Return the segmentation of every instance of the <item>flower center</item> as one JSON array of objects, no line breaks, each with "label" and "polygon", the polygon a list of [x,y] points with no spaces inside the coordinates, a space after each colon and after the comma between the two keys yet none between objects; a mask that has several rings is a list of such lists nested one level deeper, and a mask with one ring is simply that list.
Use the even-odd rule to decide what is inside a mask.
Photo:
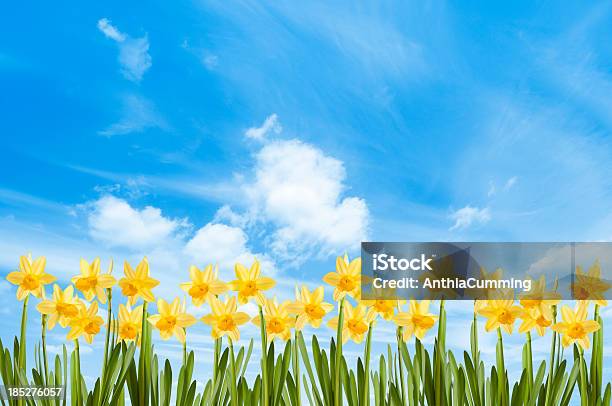
[{"label": "flower center", "polygon": [[90,276],[88,277],[83,277],[77,280],[75,284],[77,288],[81,291],[87,291],[93,289],[97,286],[97,277],[95,276]]},{"label": "flower center", "polygon": [[56,306],[56,310],[59,315],[71,318],[75,317],[78,313],[78,311],[77,306],[72,304],[66,303],[57,303]]},{"label": "flower center", "polygon": [[138,290],[135,284],[131,283],[127,283],[122,286],[122,293],[124,296],[128,296],[128,297],[136,295],[138,292]]},{"label": "flower center", "polygon": [[100,329],[100,326],[96,323],[92,321],[90,321],[85,325],[84,330],[87,334],[95,335],[95,334],[99,333]]},{"label": "flower center", "polygon": [[412,320],[414,325],[419,328],[423,329],[427,329],[432,328],[435,322],[433,318],[428,316],[420,315],[417,314],[412,316]]},{"label": "flower center", "polygon": [[233,317],[226,315],[227,316],[222,316],[219,320],[217,324],[218,325],[218,329],[224,331],[229,331],[233,330],[236,326],[236,324],[233,319]]},{"label": "flower center", "polygon": [[377,312],[381,313],[385,313],[393,310],[393,307],[392,302],[384,300],[376,300],[374,306]]},{"label": "flower center", "polygon": [[584,330],[581,324],[577,323],[573,323],[569,328],[567,333],[571,338],[576,339],[582,338],[586,335]]},{"label": "flower center", "polygon": [[36,278],[30,275],[26,275],[22,281],[22,285],[25,289],[29,290],[33,290],[39,287],[39,280]]},{"label": "flower center", "polygon": [[271,318],[268,322],[267,328],[269,332],[278,334],[283,332],[285,328],[284,327],[284,322],[278,318]]},{"label": "flower center", "polygon": [[502,324],[508,325],[513,324],[515,319],[511,312],[510,312],[506,310],[501,310],[498,316],[498,321]]},{"label": "flower center", "polygon": [[340,278],[340,280],[338,286],[342,291],[352,291],[355,289],[356,285],[354,279],[346,276],[344,276]]},{"label": "flower center", "polygon": [[354,333],[357,334],[362,334],[366,332],[368,328],[366,324],[360,320],[354,319],[350,320],[349,320],[347,324],[349,329]]},{"label": "flower center", "polygon": [[138,332],[138,329],[136,325],[132,323],[126,323],[121,326],[120,330],[120,334],[122,338],[127,339],[135,339]]},{"label": "flower center", "polygon": [[209,290],[209,288],[207,284],[196,284],[198,285],[194,285],[189,289],[188,293],[191,297],[196,298],[202,298],[206,296]]},{"label": "flower center", "polygon": [[324,317],[325,313],[323,309],[320,305],[314,304],[307,304],[304,309],[307,315],[312,318],[315,319],[320,319]]},{"label": "flower center", "polygon": [[526,308],[533,308],[539,306],[541,302],[541,300],[531,299],[524,299],[519,302]]},{"label": "flower center", "polygon": [[243,295],[248,296],[254,296],[257,292],[256,282],[254,281],[248,281],[244,283],[244,286],[242,291]]},{"label": "flower center", "polygon": [[167,330],[172,330],[176,325],[176,317],[170,315],[168,316],[164,316],[156,323],[156,327],[160,330],[164,331]]},{"label": "flower center", "polygon": [[551,321],[548,320],[542,316],[539,316],[536,321],[537,325],[543,327],[547,327],[551,325]]},{"label": "flower center", "polygon": [[589,299],[591,294],[590,293],[588,289],[583,285],[577,286],[579,285],[575,285],[574,288],[574,298],[578,300],[585,300]]}]

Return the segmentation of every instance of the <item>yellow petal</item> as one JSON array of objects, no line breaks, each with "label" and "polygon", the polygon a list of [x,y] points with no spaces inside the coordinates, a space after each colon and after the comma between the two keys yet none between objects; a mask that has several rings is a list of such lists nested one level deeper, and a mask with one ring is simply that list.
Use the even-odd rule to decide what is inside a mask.
[{"label": "yellow petal", "polygon": [[276,283],[272,278],[266,277],[262,277],[256,280],[256,286],[258,290],[267,290],[273,288],[276,284]]},{"label": "yellow petal", "polygon": [[25,274],[21,272],[16,271],[8,274],[6,278],[9,282],[15,285],[20,285],[23,281]]}]

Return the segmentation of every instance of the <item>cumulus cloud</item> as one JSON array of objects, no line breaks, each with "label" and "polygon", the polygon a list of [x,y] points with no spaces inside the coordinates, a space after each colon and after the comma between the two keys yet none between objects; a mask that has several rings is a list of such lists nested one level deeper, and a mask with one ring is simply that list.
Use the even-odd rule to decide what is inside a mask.
[{"label": "cumulus cloud", "polygon": [[263,254],[253,254],[247,246],[248,237],[245,232],[240,228],[218,223],[208,223],[197,231],[193,237],[186,243],[184,251],[195,262],[201,264],[206,264],[211,263],[218,264],[221,269],[233,269],[235,263],[239,262],[249,266],[256,257],[266,274],[271,274],[275,273],[274,263],[270,258]]},{"label": "cumulus cloud", "polygon": [[116,27],[107,18],[103,18],[98,21],[98,28],[107,38],[111,39],[117,43],[119,50],[118,60],[121,66],[121,71],[125,78],[138,83],[142,78],[144,74],[152,65],[152,59],[149,53],[149,42],[147,36],[139,38],[133,38],[122,32]]},{"label": "cumulus cloud", "polygon": [[264,123],[259,127],[251,127],[245,131],[245,136],[252,139],[259,140],[263,139],[271,132],[278,134],[282,131],[282,127],[279,121],[277,114],[273,113],[265,119]]},{"label": "cumulus cloud", "polygon": [[132,207],[127,201],[107,194],[90,204],[91,209],[88,215],[89,234],[92,238],[109,246],[120,246],[132,249],[145,249],[161,245],[177,236],[189,226],[185,219],[171,219],[164,216],[159,208],[147,206],[141,210]]},{"label": "cumulus cloud", "polygon": [[474,223],[478,223],[482,224],[486,223],[491,219],[490,210],[487,208],[483,208],[473,207],[468,205],[452,213],[450,217],[455,221],[454,225],[450,229],[451,231],[459,229],[464,229],[470,227]]},{"label": "cumulus cloud", "polygon": [[256,154],[255,180],[245,188],[250,202],[249,212],[259,220],[263,220],[274,225],[270,245],[275,253],[286,259],[295,258],[299,263],[299,257],[304,254],[316,251],[324,256],[349,249],[356,249],[361,241],[366,239],[368,224],[368,209],[365,201],[357,197],[342,197],[346,187],[344,183],[346,175],[342,162],[325,154],[315,147],[297,140],[284,140],[272,142],[266,145]]}]

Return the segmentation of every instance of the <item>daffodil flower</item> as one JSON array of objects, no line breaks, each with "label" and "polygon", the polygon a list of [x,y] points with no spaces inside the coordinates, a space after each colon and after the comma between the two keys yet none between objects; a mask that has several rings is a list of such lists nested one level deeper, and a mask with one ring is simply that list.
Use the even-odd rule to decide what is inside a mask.
[{"label": "daffodil flower", "polygon": [[101,326],[104,325],[104,321],[102,317],[98,315],[98,303],[95,301],[90,304],[88,309],[82,302],[78,307],[78,312],[76,316],[70,320],[69,326],[71,327],[70,331],[68,332],[67,339],[72,340],[78,339],[79,337],[84,336],[87,343],[92,344],[94,337],[101,331]]},{"label": "daffodil flower", "polygon": [[46,258],[42,256],[33,261],[30,256],[20,256],[19,271],[15,271],[8,274],[6,278],[10,283],[18,286],[17,295],[18,300],[24,300],[30,293],[36,297],[40,299],[43,295],[44,285],[54,282],[57,279],[53,276],[44,272],[44,270],[46,263]]},{"label": "daffodil flower", "polygon": [[119,280],[118,284],[121,288],[122,294],[128,298],[128,303],[133,306],[139,297],[142,297],[145,302],[154,302],[155,298],[152,292],[153,288],[159,285],[159,281],[150,277],[149,274],[149,264],[146,257],[137,265],[136,272],[126,260],[124,264],[124,271],[125,277]]},{"label": "daffodil flower", "polygon": [[391,320],[401,304],[405,302],[405,300],[398,300],[395,289],[387,288],[372,288],[371,292],[366,294],[373,299],[363,299],[358,302],[368,307],[370,311],[386,320]]},{"label": "daffodil flower", "polygon": [[[291,328],[295,326],[295,318],[290,315],[289,310],[290,301],[286,301],[280,304],[277,303],[276,299],[267,299],[265,303],[263,314],[268,342],[269,342],[277,338],[287,341],[291,336]],[[251,320],[254,325],[260,326],[261,322],[260,316],[258,315]]]},{"label": "daffodil flower", "polygon": [[141,305],[133,309],[128,305],[119,304],[118,331],[118,339],[126,341],[134,341],[140,338],[140,335],[142,327],[142,320],[143,306]]},{"label": "daffodil flower", "polygon": [[48,315],[47,327],[50,331],[58,322],[63,329],[68,326],[71,319],[76,317],[79,313],[79,306],[83,305],[74,294],[74,289],[72,285],[68,286],[64,291],[56,283],[53,287],[53,294],[51,300],[43,300],[36,306],[37,310],[42,314]]},{"label": "daffodil flower", "polygon": [[80,264],[80,274],[72,278],[72,283],[76,286],[77,290],[81,291],[87,301],[91,301],[96,297],[102,303],[106,303],[107,298],[105,289],[112,288],[116,282],[115,278],[110,273],[106,274],[100,274],[100,258],[95,258],[90,265],[85,259],[81,259]]},{"label": "daffodil flower", "polygon": [[579,302],[574,311],[568,305],[562,306],[561,313],[563,321],[555,324],[550,328],[562,335],[562,345],[566,347],[576,342],[585,349],[590,348],[590,341],[588,335],[600,329],[600,324],[594,320],[587,320],[587,302]]},{"label": "daffodil flower", "polygon": [[559,304],[561,297],[559,293],[552,291],[547,291],[546,286],[545,277],[542,275],[539,280],[533,282],[531,292],[519,295],[519,302],[526,310],[535,309],[547,320],[552,320],[552,311],[551,306]]},{"label": "daffodil flower", "polygon": [[195,317],[186,313],[178,298],[175,298],[173,302],[169,305],[164,299],[159,299],[157,302],[157,306],[158,314],[148,317],[149,323],[159,330],[162,339],[167,340],[174,335],[182,343],[184,343],[186,339],[185,329],[191,326],[197,322]]},{"label": "daffodil flower", "polygon": [[403,327],[403,340],[408,341],[414,334],[419,340],[423,340],[426,332],[434,326],[437,316],[429,312],[430,300],[422,300],[420,303],[415,300],[409,300],[409,312],[398,312],[393,319],[398,326]]},{"label": "daffodil flower", "polygon": [[[361,343],[371,324],[375,319],[375,314],[369,311],[365,305],[359,304],[354,308],[347,300],[343,306],[344,318],[342,328],[342,338],[343,344],[347,342],[350,339],[357,343]],[[338,329],[339,317],[337,316],[328,321],[328,326],[333,329]]]},{"label": "daffodil flower", "polygon": [[324,317],[334,308],[334,305],[324,302],[324,288],[321,286],[310,292],[306,286],[303,286],[300,292],[296,287],[296,301],[295,301],[288,305],[287,310],[291,313],[297,316],[295,327],[298,330],[302,330],[307,323],[316,328],[320,326]]},{"label": "daffodil flower", "polygon": [[238,292],[238,302],[241,304],[246,304],[250,298],[255,298],[258,305],[263,306],[267,300],[262,292],[268,290],[274,287],[276,283],[272,278],[260,276],[260,264],[256,259],[248,271],[241,263],[236,263],[235,268],[235,272],[237,279],[231,282],[229,286],[231,290]]},{"label": "daffodil flower", "polygon": [[530,308],[526,308],[519,317],[523,320],[521,324],[518,329],[519,333],[525,333],[535,328],[540,336],[544,336],[546,329],[552,325],[552,317],[550,318],[546,315],[542,313],[539,307],[534,307]]},{"label": "daffodil flower", "polygon": [[213,296],[208,301],[210,305],[212,313],[208,314],[201,318],[202,322],[212,327],[212,338],[217,339],[226,335],[234,342],[238,341],[240,337],[239,326],[247,323],[250,318],[246,313],[237,311],[237,303],[235,297],[231,297],[224,302]]},{"label": "daffodil flower", "polygon": [[356,258],[349,262],[348,255],[343,257],[339,256],[336,261],[336,271],[327,273],[323,278],[324,281],[335,288],[333,294],[334,301],[339,301],[346,295],[358,299],[360,295],[361,283],[362,279],[361,274],[361,257]]},{"label": "daffodil flower", "polygon": [[191,281],[180,284],[181,289],[187,293],[192,298],[192,302],[196,307],[200,307],[205,302],[212,297],[222,294],[228,290],[228,285],[218,280],[216,271],[213,271],[212,265],[207,266],[204,271],[200,271],[196,266],[192,265],[189,269],[190,277]]},{"label": "daffodil flower", "polygon": [[607,306],[607,301],[605,298],[605,294],[612,286],[601,278],[601,271],[598,259],[589,269],[588,273],[584,274],[581,266],[576,266],[576,278],[572,286],[572,292],[575,299],[580,300],[588,300],[593,301],[600,306]]},{"label": "daffodil flower", "polygon": [[511,334],[513,330],[513,326],[516,320],[522,315],[523,309],[515,304],[512,298],[512,292],[508,291],[502,292],[497,292],[500,298],[505,297],[504,299],[487,300],[481,308],[477,312],[488,319],[485,325],[485,330],[489,332],[501,326],[507,333]]}]

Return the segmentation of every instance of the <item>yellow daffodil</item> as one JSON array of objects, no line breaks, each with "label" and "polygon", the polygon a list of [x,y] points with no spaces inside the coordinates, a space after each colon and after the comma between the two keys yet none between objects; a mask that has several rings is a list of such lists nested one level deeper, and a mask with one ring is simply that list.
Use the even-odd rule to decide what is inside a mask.
[{"label": "yellow daffodil", "polygon": [[523,320],[518,330],[520,333],[524,333],[531,330],[531,329],[535,328],[540,336],[544,336],[546,329],[552,325],[552,319],[547,317],[540,311],[539,307],[533,307],[531,308],[526,308],[519,317]]},{"label": "yellow daffodil", "polygon": [[136,272],[126,260],[124,264],[124,269],[125,277],[119,280],[118,284],[122,290],[122,294],[128,298],[129,304],[133,306],[139,297],[142,297],[145,302],[154,302],[155,298],[151,290],[159,284],[159,281],[154,279],[149,276],[149,265],[146,257],[136,266]]},{"label": "yellow daffodil", "polygon": [[572,285],[572,292],[575,299],[580,300],[588,300],[593,301],[600,306],[607,306],[607,301],[605,298],[605,292],[609,290],[612,286],[601,278],[601,272],[599,260],[596,260],[594,264],[589,269],[588,273],[584,274],[581,266],[576,266],[576,279]]},{"label": "yellow daffodil", "polygon": [[195,317],[186,313],[181,305],[180,301],[177,297],[170,305],[164,300],[160,298],[157,302],[157,308],[159,313],[148,318],[149,323],[159,330],[162,339],[167,340],[174,335],[181,342],[185,342],[186,338],[185,329],[193,325],[197,321]]},{"label": "yellow daffodil", "polygon": [[[346,343],[350,338],[356,343],[361,343],[368,330],[371,323],[374,322],[375,314],[369,311],[365,305],[359,303],[355,308],[348,302],[344,302],[344,317],[342,329],[342,333],[343,343]],[[336,330],[338,327],[339,319],[337,316],[328,321],[328,327]]]},{"label": "yellow daffodil", "polygon": [[226,335],[234,342],[238,341],[240,337],[239,326],[247,323],[250,318],[247,313],[237,311],[236,297],[231,297],[224,302],[213,296],[208,299],[212,313],[208,314],[201,318],[202,322],[212,327],[212,338],[217,339]]},{"label": "yellow daffodil", "polygon": [[90,304],[88,309],[82,302],[78,307],[78,313],[75,317],[71,319],[69,325],[72,329],[68,332],[67,339],[70,340],[78,339],[81,335],[85,336],[85,340],[90,344],[92,343],[95,336],[100,332],[102,325],[104,325],[104,321],[102,317],[98,315],[98,303],[95,301]]},{"label": "yellow daffodil", "polygon": [[20,256],[19,271],[15,271],[8,274],[6,279],[11,283],[18,286],[17,295],[17,300],[24,300],[30,293],[36,297],[40,299],[43,295],[44,285],[54,282],[57,279],[53,276],[44,272],[44,270],[46,263],[46,258],[42,256],[33,261],[30,256]]},{"label": "yellow daffodil", "polygon": [[295,326],[296,330],[302,330],[307,323],[316,328],[318,328],[326,314],[333,310],[334,305],[324,302],[324,288],[321,286],[310,292],[306,286],[303,286],[300,292],[296,289],[296,301],[291,303],[287,308],[290,313],[297,315]]},{"label": "yellow daffodil", "polygon": [[590,341],[588,335],[600,329],[600,324],[594,320],[587,320],[587,302],[580,302],[576,307],[575,311],[566,305],[561,308],[562,321],[553,325],[552,329],[562,335],[562,345],[566,347],[576,342],[585,349],[590,348]]},{"label": "yellow daffodil", "polygon": [[560,303],[561,295],[556,292],[546,290],[546,286],[545,277],[542,275],[539,280],[532,282],[532,287],[529,293],[526,293],[519,295],[519,303],[526,309],[536,309],[546,320],[552,320],[552,313],[551,306]]},{"label": "yellow daffodil", "polygon": [[119,340],[132,341],[139,339],[142,327],[142,322],[143,306],[141,305],[133,309],[128,305],[119,304],[118,331],[118,336]]},{"label": "yellow daffodil", "polygon": [[523,309],[515,304],[514,305],[513,292],[508,290],[495,292],[501,299],[489,300],[485,301],[484,306],[477,310],[479,314],[487,318],[485,329],[488,332],[493,330],[501,326],[504,330],[510,334],[512,333],[514,322],[522,315]]},{"label": "yellow daffodil", "polygon": [[426,332],[434,326],[437,316],[429,312],[430,300],[423,300],[419,302],[410,299],[408,312],[399,312],[394,318],[395,323],[399,326],[403,327],[403,337],[404,341],[408,341],[414,334],[419,340],[423,340]]},{"label": "yellow daffodil", "polygon": [[343,257],[337,257],[336,264],[336,272],[328,272],[323,278],[324,281],[335,288],[333,294],[334,300],[338,301],[347,295],[357,299],[360,297],[361,281],[361,257],[356,258],[349,262],[348,255]]},{"label": "yellow daffodil", "polygon": [[217,279],[217,272],[213,270],[212,264],[207,266],[204,271],[200,271],[197,267],[192,265],[189,270],[191,280],[192,281],[180,284],[181,289],[189,294],[192,299],[193,304],[198,307],[210,298],[221,294],[228,290],[228,286]]},{"label": "yellow daffodil", "polygon": [[107,298],[105,289],[111,288],[115,285],[116,281],[114,277],[110,273],[112,269],[112,261],[108,272],[107,274],[100,274],[100,258],[95,258],[90,265],[85,259],[81,259],[80,264],[80,274],[72,278],[72,282],[78,290],[82,292],[87,301],[91,301],[96,297],[102,303],[106,303]]},{"label": "yellow daffodil", "polygon": [[67,327],[71,319],[77,316],[79,312],[79,306],[83,306],[74,294],[73,286],[69,286],[63,291],[56,283],[53,287],[53,294],[51,300],[44,300],[39,303],[36,308],[42,314],[48,315],[47,327],[50,331],[59,322],[60,326],[64,328]]},{"label": "yellow daffodil", "polygon": [[[264,319],[268,341],[271,341],[278,337],[286,341],[291,337],[291,328],[295,325],[296,319],[289,314],[289,309],[290,301],[285,301],[279,305],[276,301],[276,299],[267,299],[264,308]],[[253,324],[258,326],[262,323],[259,315],[252,319]]]},{"label": "yellow daffodil", "polygon": [[272,278],[260,276],[260,263],[255,259],[249,271],[241,263],[236,263],[235,268],[235,272],[237,279],[231,282],[229,286],[231,290],[238,292],[238,302],[241,304],[246,304],[250,298],[254,298],[259,306],[264,306],[266,299],[262,292],[270,289],[274,287],[276,283]]}]

